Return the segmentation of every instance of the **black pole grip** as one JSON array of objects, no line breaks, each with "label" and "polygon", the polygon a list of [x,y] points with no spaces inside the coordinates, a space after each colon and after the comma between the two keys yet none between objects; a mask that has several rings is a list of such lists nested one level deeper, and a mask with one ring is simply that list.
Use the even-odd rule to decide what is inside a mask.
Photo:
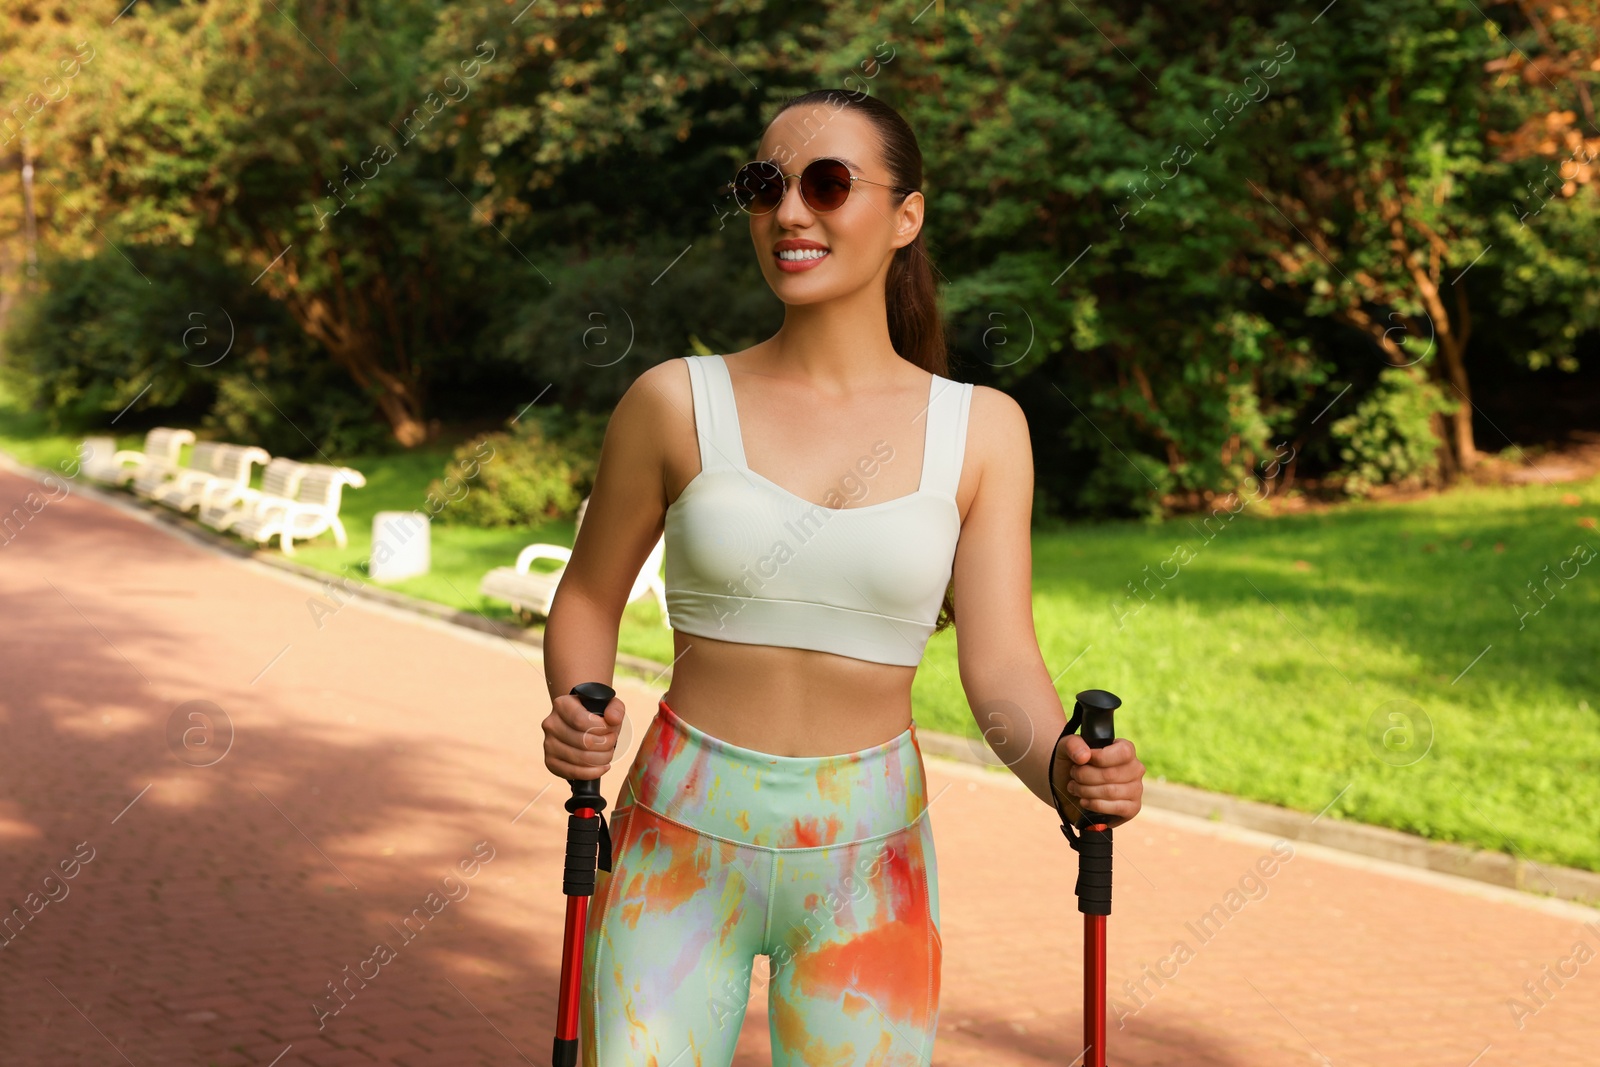
[{"label": "black pole grip", "polygon": [[[572,795],[565,804],[569,817],[563,884],[563,892],[568,896],[592,896],[595,890],[597,862],[600,869],[611,871],[612,849],[609,831],[602,814],[607,802],[601,793],[598,778],[569,780]],[[615,695],[614,689],[604,683],[592,682],[575,685],[571,691],[591,714],[602,715]],[[586,817],[575,814],[580,809],[589,809],[594,813]]]},{"label": "black pole grip", "polygon": [[1082,720],[1081,735],[1092,749],[1106,747],[1115,740],[1114,711],[1122,704],[1119,698],[1105,690],[1084,690],[1077,695],[1077,712],[1081,712]]},{"label": "black pole grip", "polygon": [[[1104,824],[1106,816],[1084,809],[1078,821],[1079,839],[1072,845],[1080,853],[1079,874],[1075,888],[1079,912],[1090,915],[1109,915],[1111,911],[1112,891],[1113,841],[1111,828],[1093,829]],[[1113,712],[1122,702],[1115,695],[1103,690],[1086,690],[1078,694],[1073,717],[1082,719],[1081,735],[1092,750],[1105,747],[1115,740]]]}]

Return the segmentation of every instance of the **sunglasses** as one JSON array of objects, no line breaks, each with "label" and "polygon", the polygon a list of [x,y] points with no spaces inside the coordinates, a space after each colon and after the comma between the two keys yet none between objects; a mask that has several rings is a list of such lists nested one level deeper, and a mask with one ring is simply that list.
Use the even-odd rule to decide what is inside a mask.
[{"label": "sunglasses", "polygon": [[819,158],[811,162],[797,175],[784,175],[777,164],[765,160],[749,162],[741,167],[729,187],[740,207],[749,214],[756,215],[768,213],[778,207],[784,196],[787,178],[797,176],[802,199],[813,212],[822,213],[836,210],[845,203],[856,181],[882,186],[904,194],[919,191],[877,182],[852,175],[844,162],[830,158]]}]

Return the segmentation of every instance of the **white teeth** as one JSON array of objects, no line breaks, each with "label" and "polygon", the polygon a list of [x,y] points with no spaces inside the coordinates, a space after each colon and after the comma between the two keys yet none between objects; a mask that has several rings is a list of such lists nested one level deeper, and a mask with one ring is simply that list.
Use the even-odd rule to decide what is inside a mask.
[{"label": "white teeth", "polygon": [[803,249],[799,250],[788,250],[777,252],[778,258],[791,261],[810,260],[818,259],[827,254],[826,250],[812,249]]}]

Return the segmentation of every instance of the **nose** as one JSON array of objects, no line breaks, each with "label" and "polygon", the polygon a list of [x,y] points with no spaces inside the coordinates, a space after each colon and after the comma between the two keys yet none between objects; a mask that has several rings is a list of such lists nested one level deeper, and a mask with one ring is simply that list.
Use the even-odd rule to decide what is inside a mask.
[{"label": "nose", "polygon": [[813,220],[813,214],[800,193],[800,178],[796,176],[784,176],[784,195],[774,213],[779,226],[784,229],[801,229]]}]

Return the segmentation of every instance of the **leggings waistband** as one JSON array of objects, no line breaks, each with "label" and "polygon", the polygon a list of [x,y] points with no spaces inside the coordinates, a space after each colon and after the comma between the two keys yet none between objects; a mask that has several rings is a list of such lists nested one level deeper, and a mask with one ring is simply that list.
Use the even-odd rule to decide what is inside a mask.
[{"label": "leggings waistband", "polygon": [[925,773],[914,724],[886,743],[849,753],[810,757],[779,756],[731,744],[685,721],[662,700],[642,740],[617,803],[618,812],[635,803],[708,835],[750,846],[773,849],[823,848],[879,837],[905,828],[922,816],[927,806]]}]

